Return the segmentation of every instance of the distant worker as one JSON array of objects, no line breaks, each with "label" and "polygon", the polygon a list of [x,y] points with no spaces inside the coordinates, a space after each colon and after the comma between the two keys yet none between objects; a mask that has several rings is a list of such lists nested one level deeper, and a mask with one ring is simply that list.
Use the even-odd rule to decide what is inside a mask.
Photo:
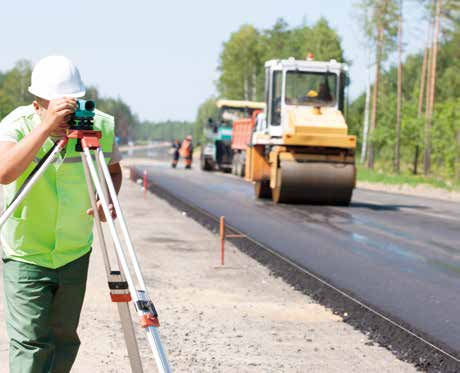
[{"label": "distant worker", "polygon": [[185,168],[187,169],[191,169],[193,153],[193,151],[192,136],[190,135],[186,137],[186,138],[182,143],[181,147],[180,152],[183,157],[185,161]]},{"label": "distant worker", "polygon": [[176,168],[178,162],[180,157],[180,153],[181,145],[180,141],[177,139],[173,142],[172,147],[172,151],[173,157],[172,164],[172,168]]}]

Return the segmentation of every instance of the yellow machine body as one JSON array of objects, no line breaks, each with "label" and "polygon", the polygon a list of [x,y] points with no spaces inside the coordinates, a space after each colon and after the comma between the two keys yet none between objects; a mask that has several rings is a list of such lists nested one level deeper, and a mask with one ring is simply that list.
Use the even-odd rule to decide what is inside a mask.
[{"label": "yellow machine body", "polygon": [[[278,123],[273,127],[270,122],[270,106],[275,102],[284,102],[284,97],[277,101],[273,100],[274,93],[268,90],[267,105],[267,122],[265,127],[256,129],[246,155],[246,179],[253,182],[255,186],[255,194],[257,198],[271,198],[276,202],[349,205],[356,180],[355,155],[356,137],[348,134],[348,129],[337,98],[334,105],[324,106],[315,104],[309,105],[280,105]],[[288,62],[286,70],[293,69],[298,61],[291,60],[268,63],[268,70],[273,70],[276,65],[283,71],[283,62]],[[321,76],[320,68],[318,64],[303,66],[305,71],[314,71]],[[341,64],[337,64],[337,79],[340,79]],[[289,89],[284,87],[279,91],[284,93]],[[331,68],[326,73],[329,80]],[[270,81],[268,87],[276,86]],[[266,74],[273,77],[273,71]],[[337,97],[341,94],[337,89]],[[286,71],[283,76],[286,80]]]}]

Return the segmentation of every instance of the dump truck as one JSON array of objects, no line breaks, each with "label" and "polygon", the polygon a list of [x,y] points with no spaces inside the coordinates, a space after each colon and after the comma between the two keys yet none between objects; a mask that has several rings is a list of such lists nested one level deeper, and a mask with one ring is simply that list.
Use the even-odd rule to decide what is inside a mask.
[{"label": "dump truck", "polygon": [[258,124],[262,123],[265,117],[262,110],[255,110],[250,118],[240,119],[233,122],[231,148],[233,153],[232,162],[232,174],[242,177],[245,177],[246,153],[248,147],[251,142],[254,130],[257,128]]},{"label": "dump truck", "polygon": [[266,101],[265,120],[253,133],[251,144],[246,151],[246,178],[254,183],[254,191],[257,198],[272,198],[275,203],[299,203],[349,205],[356,179],[355,155],[356,137],[348,134],[348,128],[343,115],[345,102],[345,88],[347,84],[347,66],[334,60],[328,61],[297,60],[293,58],[283,60],[271,60],[265,63],[266,77]]},{"label": "dump truck", "polygon": [[264,109],[266,103],[260,102],[229,100],[220,99],[216,103],[218,110],[218,118],[209,118],[207,123],[204,127],[204,135],[206,140],[202,147],[200,158],[200,165],[202,170],[207,171],[221,170],[222,171],[230,171],[232,167],[232,161],[233,153],[231,148],[232,132],[233,122],[240,119],[251,118],[252,114],[255,110],[259,110]]}]

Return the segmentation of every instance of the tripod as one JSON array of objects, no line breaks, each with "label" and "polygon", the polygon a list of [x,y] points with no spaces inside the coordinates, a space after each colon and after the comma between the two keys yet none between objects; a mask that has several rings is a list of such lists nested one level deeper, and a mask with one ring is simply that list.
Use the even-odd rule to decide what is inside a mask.
[{"label": "tripod", "polygon": [[[109,172],[99,140],[102,132],[86,129],[74,129],[70,128],[66,137],[58,141],[40,162],[26,180],[24,184],[18,191],[13,201],[7,208],[0,217],[0,229],[24,199],[29,191],[67,145],[70,138],[77,140],[77,148],[80,152],[91,203],[94,212],[95,226],[102,251],[111,299],[117,306],[127,347],[131,369],[133,373],[142,373],[143,369],[128,302],[133,302],[140,324],[145,330],[148,342],[152,350],[158,371],[162,373],[170,373],[171,369],[158,332],[159,323],[158,316],[153,303],[148,294],[137,258],[121,207]],[[100,217],[97,206],[97,198],[101,202],[102,208],[106,218],[116,255],[117,269],[113,269],[109,256]],[[113,203],[124,242],[120,239],[115,221],[109,210],[109,202]],[[91,151],[94,151],[95,161],[94,165]],[[134,277],[131,273],[130,264],[134,271]]]}]

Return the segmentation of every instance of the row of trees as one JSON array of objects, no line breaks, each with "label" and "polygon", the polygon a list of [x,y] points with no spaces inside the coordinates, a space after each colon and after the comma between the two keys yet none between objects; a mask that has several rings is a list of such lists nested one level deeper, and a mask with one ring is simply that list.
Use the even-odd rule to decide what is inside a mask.
[{"label": "row of trees", "polygon": [[148,141],[152,140],[159,141],[161,140],[166,141],[172,141],[176,140],[182,141],[188,135],[192,134],[194,125],[193,122],[179,121],[167,121],[165,122],[145,122],[140,125],[137,132],[137,139],[143,141]]},{"label": "row of trees", "polygon": [[[367,166],[372,169],[377,158],[387,164],[391,162],[394,172],[399,173],[402,165],[410,167],[413,173],[417,173],[419,160],[423,157],[423,171],[427,175],[433,172],[443,176],[460,177],[460,114],[459,110],[460,96],[460,67],[458,46],[460,41],[460,3],[456,0],[419,0],[419,6],[424,10],[426,27],[426,44],[422,53],[408,56],[404,62],[402,58],[404,45],[403,28],[404,20],[414,20],[403,14],[404,0],[362,0],[357,4],[361,12],[362,27],[372,53],[370,65],[374,65],[374,81],[367,94],[360,97],[353,103],[349,122],[356,134],[363,135],[364,142],[362,160],[367,156]],[[384,70],[385,63],[396,51],[397,63]]]},{"label": "row of trees", "polygon": [[[361,158],[369,168],[374,168],[376,160],[380,167],[397,172],[409,170],[416,174],[423,160],[423,173],[460,178],[460,48],[460,2],[456,0],[417,0],[416,5],[424,12],[424,20],[413,20],[411,14],[403,14],[404,0],[359,0],[356,4],[361,17],[357,18],[366,37],[369,51],[369,64],[374,74],[366,91],[353,102],[347,116],[351,133],[357,135],[360,147],[363,151]],[[280,18],[271,29],[259,30],[250,25],[243,25],[224,42],[218,68],[221,73],[217,81],[218,96],[233,99],[264,100],[264,62],[273,58],[304,58],[311,51],[318,60],[336,59],[340,61],[345,60],[339,36],[323,18],[311,26],[305,24],[292,28]],[[426,25],[426,45],[421,53],[407,56],[403,61],[405,40],[403,27],[406,23]],[[215,97],[211,97],[200,106],[197,114],[194,131],[195,137],[201,138],[206,119],[216,115]]]},{"label": "row of trees", "polygon": [[[141,122],[136,114],[134,114],[129,105],[120,98],[102,97],[95,87],[88,87],[85,98],[96,100],[98,109],[111,114],[115,117],[116,123],[116,134],[119,138],[122,144],[126,143],[131,140],[164,140],[183,139],[186,135],[191,134],[193,125],[187,122],[178,122],[170,121],[159,123]],[[34,100],[27,89],[30,84],[30,80],[32,69],[31,62],[24,60],[20,60],[11,70],[4,72],[0,72],[0,120],[17,107],[29,104]]]},{"label": "row of trees", "polygon": [[306,24],[296,27],[290,27],[285,20],[279,19],[271,29],[259,30],[250,25],[242,25],[238,31],[231,34],[229,40],[224,42],[218,68],[220,75],[217,83],[217,87],[220,95],[229,99],[243,99],[257,101],[263,101],[264,95],[264,85],[265,77],[264,64],[267,60],[293,57],[303,59],[312,51],[316,59],[321,60],[335,59],[339,61],[343,61],[343,52],[339,36],[329,25],[325,18],[321,18],[312,27]]},{"label": "row of trees", "polygon": [[[300,59],[306,58],[308,54],[312,52],[317,60],[335,59],[339,61],[344,60],[340,37],[329,25],[326,18],[322,18],[310,26],[305,22],[301,26],[290,27],[284,19],[279,19],[271,28],[259,30],[251,25],[243,25],[235,32],[231,34],[229,39],[223,43],[223,48],[220,55],[218,68],[220,75],[217,81],[218,96],[229,99],[260,101],[264,100],[264,91],[265,77],[264,64],[267,60],[293,57]],[[203,127],[208,118],[216,116],[215,96],[204,101],[199,108],[195,122],[194,133],[196,139],[201,139],[203,135]]]},{"label": "row of trees", "polygon": [[[17,62],[11,70],[4,72],[0,72],[0,120],[17,107],[30,104],[34,98],[28,91],[32,70],[32,66],[30,62],[26,60],[22,60]],[[116,120],[116,133],[122,143],[126,143],[128,140],[136,137],[136,131],[140,124],[138,117],[130,109],[129,105],[119,98],[116,99],[112,98],[101,97],[98,91],[95,87],[89,87],[87,90],[86,98],[96,100],[98,109],[115,116]]]}]

